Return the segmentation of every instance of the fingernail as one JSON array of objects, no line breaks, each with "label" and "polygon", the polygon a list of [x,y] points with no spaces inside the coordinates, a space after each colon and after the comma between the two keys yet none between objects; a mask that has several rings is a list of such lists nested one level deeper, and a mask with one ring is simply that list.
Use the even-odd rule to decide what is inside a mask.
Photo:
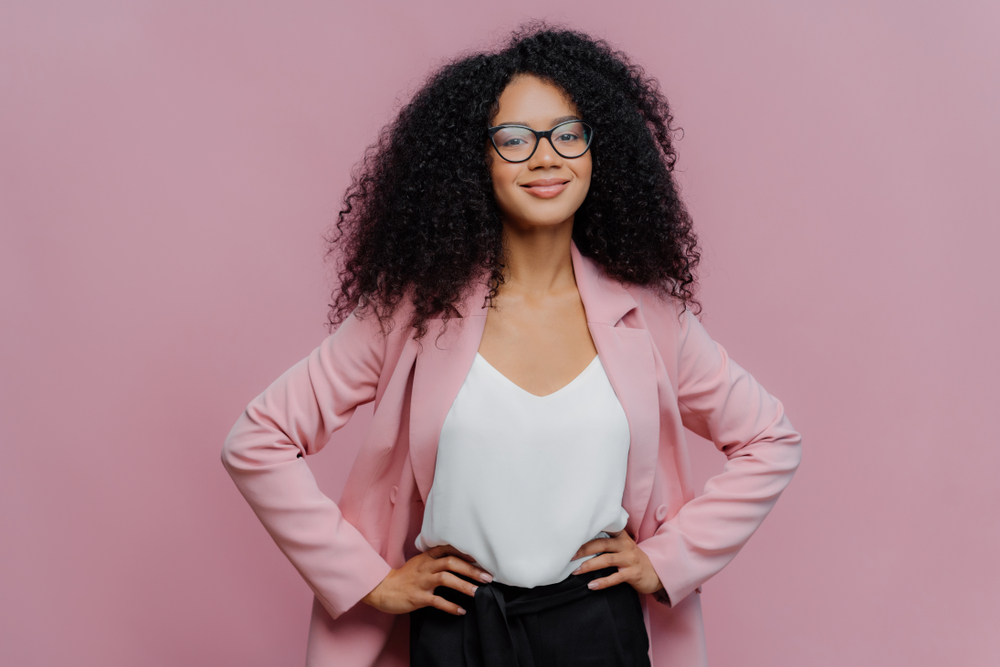
[{"label": "fingernail", "polygon": [[493,578],[491,574],[484,572],[480,574],[480,579],[485,582],[488,583],[492,582]]},{"label": "fingernail", "polygon": [[587,587],[592,590],[596,589],[598,585],[596,581],[597,580],[593,581],[592,581],[587,584]]},{"label": "fingernail", "polygon": [[473,597],[478,590],[478,587],[473,585],[472,592]]},{"label": "fingernail", "polygon": [[570,574],[578,574],[582,568],[579,567]]},{"label": "fingernail", "polygon": [[466,615],[467,611],[463,608],[459,608],[458,612],[460,616],[461,615]]}]

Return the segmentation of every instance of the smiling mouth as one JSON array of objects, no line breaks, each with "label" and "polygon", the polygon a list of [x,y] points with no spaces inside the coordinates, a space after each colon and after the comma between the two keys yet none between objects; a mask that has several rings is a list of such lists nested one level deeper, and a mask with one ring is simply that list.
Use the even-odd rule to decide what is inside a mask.
[{"label": "smiling mouth", "polygon": [[544,181],[538,181],[520,186],[534,196],[541,198],[551,198],[556,196],[566,189],[570,181],[560,180],[548,180]]}]

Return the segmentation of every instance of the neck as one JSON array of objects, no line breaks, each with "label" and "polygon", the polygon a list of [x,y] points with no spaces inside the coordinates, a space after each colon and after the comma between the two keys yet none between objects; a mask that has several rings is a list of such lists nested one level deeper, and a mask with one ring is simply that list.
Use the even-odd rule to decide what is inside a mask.
[{"label": "neck", "polygon": [[505,282],[501,287],[501,292],[515,292],[520,294],[541,296],[575,288],[575,281],[570,250],[572,238],[572,218],[558,225],[524,229],[504,224],[504,241],[506,256]]}]

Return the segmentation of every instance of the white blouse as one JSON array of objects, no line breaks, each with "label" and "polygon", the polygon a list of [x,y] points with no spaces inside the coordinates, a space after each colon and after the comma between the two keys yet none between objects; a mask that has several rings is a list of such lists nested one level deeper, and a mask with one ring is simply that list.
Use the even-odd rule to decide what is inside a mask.
[{"label": "white blouse", "polygon": [[630,435],[626,416],[598,357],[570,383],[550,395],[536,396],[516,385],[478,354],[446,418],[440,436],[433,481],[416,545],[422,552],[441,544],[450,544],[470,556],[498,582],[527,588],[560,582],[591,556],[570,560],[580,546],[591,539],[624,529],[629,515],[622,506]]}]

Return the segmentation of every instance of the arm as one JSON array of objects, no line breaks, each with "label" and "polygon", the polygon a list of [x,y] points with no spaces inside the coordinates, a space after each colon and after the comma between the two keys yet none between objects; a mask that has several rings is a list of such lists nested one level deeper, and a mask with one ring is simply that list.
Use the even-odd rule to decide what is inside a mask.
[{"label": "arm", "polygon": [[322,493],[303,457],[322,450],[333,432],[345,425],[358,405],[374,400],[385,353],[386,341],[379,333],[377,318],[371,316],[359,321],[354,313],[308,357],[289,369],[249,404],[228,435],[222,451],[222,463],[270,535],[306,581],[324,607],[335,618],[352,607],[381,582],[392,569],[352,524],[345,520],[336,504]]},{"label": "arm", "polygon": [[728,457],[723,472],[707,481],[704,494],[687,502],[674,517],[662,524],[654,535],[640,544],[664,586],[656,595],[661,602],[676,604],[728,564],[764,520],[799,465],[801,436],[792,427],[779,401],[767,393],[752,376],[730,359],[722,346],[714,342],[694,315],[685,309],[678,334],[678,400],[683,426],[712,442]]}]

